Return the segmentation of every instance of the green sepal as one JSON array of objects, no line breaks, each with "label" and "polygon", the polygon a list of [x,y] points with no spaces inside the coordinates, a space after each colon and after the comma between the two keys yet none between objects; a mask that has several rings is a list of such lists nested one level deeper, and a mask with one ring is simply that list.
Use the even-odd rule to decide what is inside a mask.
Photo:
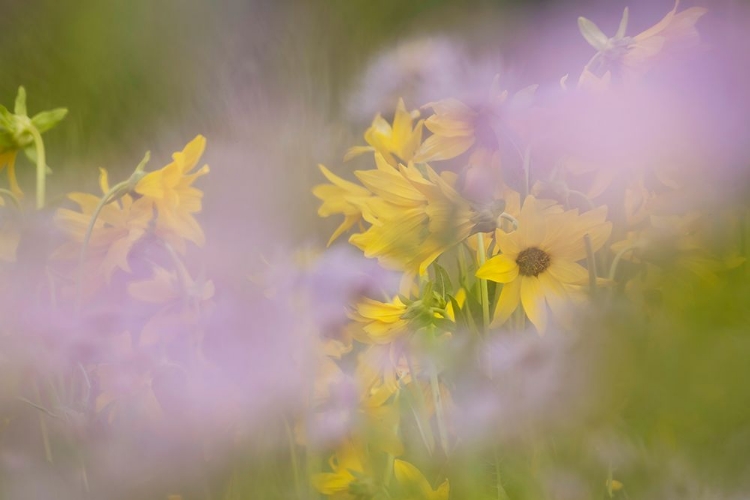
[{"label": "green sepal", "polygon": [[31,120],[33,125],[36,127],[40,134],[45,132],[54,127],[64,119],[68,112],[67,108],[57,108],[52,110],[38,113]]},{"label": "green sepal", "polygon": [[598,27],[595,23],[583,17],[579,17],[578,20],[579,29],[582,35],[587,42],[598,51],[603,51],[607,44],[608,38]]},{"label": "green sepal", "polygon": [[12,124],[13,114],[4,106],[0,104],[0,125],[4,128],[10,128]]},{"label": "green sepal", "polygon": [[26,92],[24,86],[19,86],[18,92],[15,101],[14,114],[22,116],[27,116],[26,97]]}]

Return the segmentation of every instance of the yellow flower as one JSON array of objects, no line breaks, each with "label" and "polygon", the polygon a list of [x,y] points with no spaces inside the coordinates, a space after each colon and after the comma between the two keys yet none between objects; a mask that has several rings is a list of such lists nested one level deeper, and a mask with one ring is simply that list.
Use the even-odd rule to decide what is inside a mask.
[{"label": "yellow flower", "polygon": [[415,162],[426,162],[453,158],[467,151],[476,141],[476,134],[480,113],[453,97],[425,105],[435,112],[426,120],[425,125],[432,134],[422,145],[416,155]]},{"label": "yellow flower", "polygon": [[314,474],[312,478],[312,483],[316,490],[322,494],[338,500],[356,500],[360,498],[370,498],[375,492],[375,486],[369,474],[369,466],[364,448],[351,440],[346,440],[328,462],[332,472]]},{"label": "yellow flower", "polygon": [[678,13],[679,0],[676,0],[674,7],[662,20],[650,28],[632,37],[625,36],[628,19],[628,9],[624,11],[618,30],[612,38],[608,37],[591,21],[583,17],[579,17],[579,28],[586,41],[598,51],[586,67],[579,82],[580,86],[584,80],[591,81],[589,73],[602,74],[607,78],[606,71],[612,71],[617,76],[628,78],[641,75],[647,71],[664,55],[670,52],[685,50],[695,46],[701,41],[695,26],[696,22],[708,11],[704,8],[692,7]]},{"label": "yellow flower", "polygon": [[192,215],[202,210],[202,199],[203,193],[192,185],[198,177],[209,173],[209,166],[205,165],[196,171],[193,171],[204,151],[206,142],[203,136],[199,135],[188,143],[182,151],[174,153],[172,162],[159,170],[148,173],[136,184],[135,192],[152,201],[158,212],[156,223],[156,234],[182,253],[186,252],[184,240],[191,241],[199,246],[203,245],[205,241],[203,230]]},{"label": "yellow flower", "polygon": [[413,160],[420,163],[454,158],[469,150],[472,146],[493,151],[499,148],[498,136],[504,133],[503,129],[508,125],[504,111],[510,107],[526,104],[538,86],[532,85],[520,90],[509,99],[507,90],[499,90],[497,76],[492,85],[487,102],[480,107],[474,108],[454,98],[450,98],[430,103],[424,106],[432,109],[434,113],[425,120],[425,127],[433,134],[422,143]]},{"label": "yellow flower", "polygon": [[418,120],[415,126],[413,122],[419,117],[419,112],[415,110],[409,113],[406,109],[403,99],[399,99],[392,126],[379,114],[374,119],[371,125],[363,135],[369,146],[357,146],[350,148],[344,158],[344,162],[365,152],[379,152],[389,164],[395,167],[400,163],[407,163],[412,161],[415,152],[421,143],[423,126],[423,120]]},{"label": "yellow flower", "polygon": [[442,482],[437,489],[433,489],[431,485],[420,471],[414,465],[402,460],[394,459],[394,474],[397,481],[406,495],[407,496],[401,497],[405,500],[448,500],[450,492],[450,487],[448,479]]},{"label": "yellow flower", "polygon": [[[87,261],[85,265],[95,272],[95,276],[102,276],[107,284],[116,268],[130,273],[128,257],[133,245],[144,236],[153,217],[153,206],[151,200],[144,198],[135,199],[126,194],[119,199],[104,206],[96,220],[86,251]],[[101,198],[88,193],[71,193],[67,197],[79,206],[79,211],[62,208],[57,210],[54,216],[55,223],[72,241],[65,243],[53,252],[52,259],[77,259],[88,227]],[[109,189],[106,170],[100,168],[100,188],[105,195]]]},{"label": "yellow flower", "polygon": [[329,246],[343,233],[351,228],[362,219],[362,212],[361,208],[363,200],[371,196],[370,192],[365,188],[336,176],[323,165],[317,165],[322,173],[331,183],[318,185],[313,188],[312,194],[323,201],[317,212],[320,217],[327,217],[338,214],[344,215],[344,220],[334,232],[328,242]]},{"label": "yellow flower", "polygon": [[354,310],[350,313],[350,317],[355,323],[350,330],[354,338],[365,343],[387,344],[407,331],[408,321],[403,317],[408,308],[397,295],[389,302],[381,302],[365,297],[354,306]]},{"label": "yellow flower", "polygon": [[424,274],[428,266],[441,254],[453,245],[462,241],[470,235],[473,227],[471,207],[452,186],[456,179],[450,172],[440,176],[428,166],[424,165],[425,176],[415,165],[401,166],[397,169],[381,160],[377,170],[355,172],[359,179],[375,196],[364,200],[362,213],[364,219],[372,225],[363,233],[352,235],[349,241],[363,251],[366,257],[376,257],[384,267],[414,273]]},{"label": "yellow flower", "polygon": [[477,270],[476,277],[504,284],[496,307],[493,325],[499,325],[506,321],[520,304],[528,317],[541,334],[545,331],[547,324],[547,305],[551,308],[553,315],[563,317],[563,304],[575,290],[570,285],[584,285],[588,279],[588,271],[577,262],[587,257],[583,237],[588,234],[591,238],[594,251],[598,250],[609,237],[612,225],[606,219],[607,208],[603,206],[579,215],[577,210],[556,213],[544,209],[544,205],[530,195],[525,201],[518,219],[519,229],[511,233],[496,232],[497,244],[502,253],[493,257]]}]

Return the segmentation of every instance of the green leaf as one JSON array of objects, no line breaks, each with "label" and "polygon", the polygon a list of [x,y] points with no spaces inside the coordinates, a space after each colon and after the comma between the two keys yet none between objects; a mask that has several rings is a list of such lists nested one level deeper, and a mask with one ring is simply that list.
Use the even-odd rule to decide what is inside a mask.
[{"label": "green leaf", "polygon": [[598,51],[602,51],[606,46],[609,38],[591,21],[583,17],[579,17],[578,20],[579,29],[584,39]]},{"label": "green leaf", "polygon": [[68,111],[66,108],[59,108],[48,111],[40,112],[31,119],[32,123],[36,127],[40,134],[52,128],[64,119]]},{"label": "green leaf", "polygon": [[456,324],[459,330],[464,329],[468,330],[470,327],[465,310],[460,307],[456,299],[452,296],[448,296],[449,301],[452,306],[454,314]]},{"label": "green leaf", "polygon": [[26,100],[26,92],[24,86],[19,86],[18,92],[15,101],[14,113],[17,115],[25,116],[27,115]]},{"label": "green leaf", "polygon": [[448,272],[441,266],[436,262],[432,264],[435,272],[436,290],[440,296],[440,297],[445,298],[447,294],[452,291],[452,284]]}]

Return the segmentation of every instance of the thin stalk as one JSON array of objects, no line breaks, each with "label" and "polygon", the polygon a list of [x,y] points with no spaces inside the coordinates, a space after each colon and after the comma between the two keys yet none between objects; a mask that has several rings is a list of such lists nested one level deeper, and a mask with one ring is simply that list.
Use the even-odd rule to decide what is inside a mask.
[{"label": "thin stalk", "polygon": [[621,260],[628,251],[632,251],[638,248],[638,245],[634,244],[633,245],[629,245],[619,251],[616,255],[611,265],[609,273],[609,280],[614,280],[615,278],[618,267]]},{"label": "thin stalk", "polygon": [[13,203],[16,208],[20,210],[21,206],[20,201],[16,195],[15,193],[14,193],[10,190],[4,188],[0,188],[0,194],[4,195],[10,199]]},{"label": "thin stalk", "polygon": [[435,410],[441,446],[447,457],[448,453],[448,438],[447,429],[445,423],[445,416],[443,410],[442,399],[440,394],[438,377],[436,365],[432,362],[430,369],[430,382]]},{"label": "thin stalk", "polygon": [[592,210],[596,208],[593,202],[589,199],[587,195],[581,192],[576,190],[572,190],[568,189],[567,192],[568,196],[573,195],[584,201],[585,201],[586,205]]},{"label": "thin stalk", "polygon": [[[53,460],[49,435],[44,413],[44,411],[39,413],[39,417],[40,429],[42,436],[44,447],[46,461],[52,464]],[[37,400],[41,401],[41,394],[36,380],[32,380],[32,386]],[[37,408],[40,409],[44,408],[40,405],[33,405]]]},{"label": "thin stalk", "polygon": [[425,430],[425,426],[422,418],[426,413],[426,403],[424,395],[417,383],[416,374],[413,363],[409,354],[405,350],[404,354],[410,374],[411,384],[414,389],[412,392],[417,395],[412,397],[415,399],[418,407],[414,410],[415,416],[415,421],[421,437],[429,454],[432,455],[434,447],[434,442],[431,435]]},{"label": "thin stalk", "polygon": [[[458,249],[458,253],[459,269],[463,278],[462,287],[463,285],[468,292],[469,290],[467,280],[468,273],[467,256],[467,250],[465,244],[460,245]],[[479,335],[481,335],[476,325],[470,309],[469,312],[466,316],[471,331]],[[468,302],[467,307],[468,309]]]},{"label": "thin stalk", "polygon": [[[486,280],[480,278],[479,282],[480,284],[480,290],[482,305],[483,329],[483,334],[486,334],[490,323],[488,285]],[[482,266],[486,261],[486,256],[484,244],[484,234],[480,232],[477,235],[477,243],[478,251],[477,249],[479,266]]]},{"label": "thin stalk", "polygon": [[[392,453],[388,452],[387,454],[385,471],[384,472],[384,478],[383,482],[386,487],[388,487],[392,478],[394,474],[394,461],[395,457]],[[394,399],[394,405],[398,405],[399,403],[400,390],[395,393]],[[394,432],[398,437],[399,429],[399,425],[398,420],[394,426]]]},{"label": "thin stalk", "polygon": [[76,305],[77,309],[80,309],[82,297],[83,266],[85,261],[87,249],[97,220],[102,210],[109,202],[113,200],[115,195],[128,185],[127,181],[117,184],[108,191],[101,199],[95,208],[86,230],[79,255],[77,270],[75,291]]},{"label": "thin stalk", "polygon": [[46,158],[44,145],[41,135],[36,127],[31,123],[28,124],[28,129],[34,139],[36,154],[36,208],[39,210],[43,209],[45,205],[46,189]]},{"label": "thin stalk", "polygon": [[523,156],[523,170],[524,178],[523,183],[524,191],[522,201],[529,195],[530,189],[529,183],[530,179],[530,148],[528,145]]},{"label": "thin stalk", "polygon": [[594,295],[596,288],[597,276],[597,272],[595,256],[591,239],[590,235],[586,233],[583,238],[586,251],[587,266],[589,275],[589,290],[592,296]]},{"label": "thin stalk", "polygon": [[503,212],[499,217],[508,221],[513,225],[513,230],[517,230],[519,226],[519,223],[517,219],[511,215],[505,212]]},{"label": "thin stalk", "polygon": [[297,498],[303,498],[302,492],[302,488],[300,480],[299,466],[294,439],[290,426],[286,417],[282,415],[286,435],[288,443],[294,479]]},{"label": "thin stalk", "polygon": [[509,498],[507,493],[502,484],[501,478],[500,463],[497,447],[494,447],[493,452],[494,456],[495,472],[495,478],[497,494],[497,500],[508,500]]}]

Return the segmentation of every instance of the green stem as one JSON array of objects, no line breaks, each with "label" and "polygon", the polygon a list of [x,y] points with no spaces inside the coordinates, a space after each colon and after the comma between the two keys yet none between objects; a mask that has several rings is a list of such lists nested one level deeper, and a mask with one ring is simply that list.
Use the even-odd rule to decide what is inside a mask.
[{"label": "green stem", "polygon": [[21,206],[20,201],[16,195],[10,190],[2,188],[0,188],[0,194],[1,194],[7,197],[12,201],[16,208],[20,210]]},{"label": "green stem", "polygon": [[593,202],[589,199],[587,195],[581,192],[576,190],[572,190],[568,189],[567,192],[569,198],[570,195],[574,195],[580,199],[584,200],[589,209],[594,210],[595,206]]},{"label": "green stem", "polygon": [[97,205],[93,213],[86,230],[79,255],[77,270],[75,291],[76,307],[80,309],[82,298],[83,266],[85,261],[87,249],[97,220],[104,207],[111,201],[115,199],[115,195],[119,193],[122,189],[128,185],[127,181],[117,184],[108,191],[101,199]]},{"label": "green stem", "polygon": [[43,209],[45,205],[46,187],[46,158],[44,145],[41,135],[36,127],[31,123],[28,124],[28,129],[34,139],[36,154],[36,208],[39,210]]},{"label": "green stem", "polygon": [[404,355],[406,360],[411,380],[409,386],[413,389],[411,397],[416,401],[417,408],[413,408],[415,416],[415,422],[421,437],[429,454],[433,454],[434,444],[431,433],[428,433],[429,426],[429,422],[425,425],[423,418],[426,414],[426,403],[424,395],[417,381],[416,374],[411,356],[405,350]]},{"label": "green stem", "polygon": [[[458,260],[461,277],[461,284],[468,293],[469,289],[467,277],[469,276],[468,270],[467,257],[468,253],[466,245],[465,243],[458,247]],[[466,317],[470,330],[479,336],[480,333],[476,325],[470,309],[467,302],[466,308],[467,306],[468,313]]]},{"label": "green stem", "polygon": [[589,275],[589,288],[591,295],[594,295],[596,289],[597,275],[596,261],[591,238],[587,232],[583,238],[586,251],[586,255],[588,271]]},{"label": "green stem", "polygon": [[611,265],[609,275],[609,280],[614,280],[616,275],[617,270],[620,262],[626,252],[634,250],[638,248],[638,244],[633,244],[627,246],[619,251],[616,255]]},{"label": "green stem", "polygon": [[[40,412],[39,415],[40,429],[42,436],[44,446],[45,456],[47,462],[52,463],[53,461],[51,447],[48,430],[45,419],[44,412]],[[35,393],[35,398],[41,402],[41,394],[36,380],[32,380],[32,386]],[[40,405],[33,405],[39,408],[44,408]]]},{"label": "green stem", "polygon": [[496,446],[493,450],[494,454],[495,474],[497,494],[497,500],[508,500],[509,497],[507,493],[502,484],[501,475],[499,455]]},{"label": "green stem", "polygon": [[523,183],[524,191],[522,199],[522,203],[529,194],[530,190],[529,182],[530,180],[530,148],[528,145],[523,156],[523,170],[524,178]]},{"label": "green stem", "polygon": [[295,485],[295,490],[298,498],[303,498],[302,490],[302,486],[300,481],[299,466],[293,434],[290,426],[286,417],[282,415],[282,418],[288,443]]},{"label": "green stem", "polygon": [[[489,327],[490,321],[489,305],[488,286],[486,279],[479,279],[482,305],[483,329],[483,333],[486,333]],[[480,268],[486,261],[486,256],[484,244],[484,234],[480,232],[477,235],[478,259]]]},{"label": "green stem", "polygon": [[437,369],[436,365],[432,362],[430,370],[430,382],[432,393],[441,446],[447,457],[449,451],[448,444],[448,438],[447,429],[445,423],[445,416],[443,410],[442,400],[439,388],[439,383]]},{"label": "green stem", "polygon": [[511,215],[505,212],[501,213],[500,218],[504,219],[512,223],[514,230],[517,230],[519,226],[519,223],[517,219]]}]

